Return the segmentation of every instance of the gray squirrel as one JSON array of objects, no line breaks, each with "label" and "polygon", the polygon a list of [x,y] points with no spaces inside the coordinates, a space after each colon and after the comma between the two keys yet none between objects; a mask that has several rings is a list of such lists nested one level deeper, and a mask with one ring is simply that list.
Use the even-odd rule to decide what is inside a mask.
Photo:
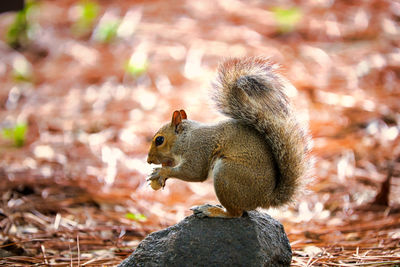
[{"label": "gray squirrel", "polygon": [[291,84],[275,70],[275,65],[265,58],[236,58],[227,60],[220,65],[217,79],[213,87],[213,98],[219,111],[231,118],[215,124],[205,124],[187,119],[186,111],[173,111],[172,121],[166,124],[154,135],[148,156],[147,162],[163,165],[155,169],[148,179],[152,188],[157,190],[165,186],[166,179],[172,177],[191,182],[201,182],[206,180],[209,176],[213,177],[215,192],[222,206],[203,205],[193,208],[194,213],[200,216],[233,218],[242,216],[244,212],[260,207],[265,208],[281,206],[292,200],[303,178],[307,175],[310,164],[308,155],[309,145],[309,135],[299,124],[284,91]]}]

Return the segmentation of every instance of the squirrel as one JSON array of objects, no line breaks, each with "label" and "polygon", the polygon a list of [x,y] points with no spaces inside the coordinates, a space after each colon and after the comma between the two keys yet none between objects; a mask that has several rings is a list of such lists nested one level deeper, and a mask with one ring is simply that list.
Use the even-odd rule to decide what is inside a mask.
[{"label": "squirrel", "polygon": [[213,177],[215,193],[222,206],[205,204],[192,209],[195,215],[202,217],[218,217],[229,218],[240,217],[247,211],[259,208],[277,207],[291,202],[309,168],[309,134],[298,122],[284,90],[293,85],[276,71],[277,66],[266,58],[230,58],[219,66],[217,78],[213,85],[212,97],[219,111],[231,118],[212,125],[189,120],[184,110],[174,111],[171,122],[166,124],[154,135],[146,162],[163,165],[154,169],[148,180],[154,191],[164,187],[167,179],[171,177],[191,182],[203,182],[209,177]]}]

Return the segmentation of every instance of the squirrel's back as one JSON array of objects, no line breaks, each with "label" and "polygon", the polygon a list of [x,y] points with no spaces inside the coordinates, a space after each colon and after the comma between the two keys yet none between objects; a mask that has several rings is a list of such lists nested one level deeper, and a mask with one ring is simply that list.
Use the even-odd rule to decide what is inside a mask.
[{"label": "squirrel's back", "polygon": [[271,153],[276,166],[275,185],[273,193],[265,207],[282,205],[290,201],[301,183],[309,168],[309,159],[308,155],[309,145],[309,137],[307,133],[298,123],[290,105],[289,100],[285,92],[292,85],[276,71],[276,66],[268,60],[261,58],[242,58],[226,60],[219,68],[219,75],[217,81],[214,85],[213,98],[218,108],[222,113],[255,129],[263,136],[270,149],[266,154]]}]

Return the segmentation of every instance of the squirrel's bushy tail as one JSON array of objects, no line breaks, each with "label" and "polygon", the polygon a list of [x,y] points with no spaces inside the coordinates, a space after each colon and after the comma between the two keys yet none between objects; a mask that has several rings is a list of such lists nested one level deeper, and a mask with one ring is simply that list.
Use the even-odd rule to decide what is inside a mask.
[{"label": "squirrel's bushy tail", "polygon": [[308,135],[299,125],[291,109],[288,98],[284,90],[292,86],[286,79],[276,72],[276,66],[266,59],[260,58],[227,59],[219,68],[219,75],[214,85],[213,98],[219,110],[226,115],[252,126],[265,136],[274,156],[278,170],[278,176],[276,180],[276,185],[270,206],[279,206],[292,200],[293,196],[308,168]]}]

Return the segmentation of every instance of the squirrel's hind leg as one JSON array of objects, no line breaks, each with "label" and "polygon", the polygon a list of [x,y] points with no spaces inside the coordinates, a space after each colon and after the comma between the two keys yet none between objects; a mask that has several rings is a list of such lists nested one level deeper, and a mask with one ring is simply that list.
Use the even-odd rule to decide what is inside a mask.
[{"label": "squirrel's hind leg", "polygon": [[214,188],[218,199],[222,205],[226,209],[226,213],[231,215],[231,217],[241,217],[244,211],[253,210],[260,206],[259,200],[272,192],[273,184],[270,187],[265,173],[269,168],[263,168],[259,166],[255,166],[242,164],[238,159],[232,159],[229,155],[224,157],[217,159],[213,167],[213,172]]},{"label": "squirrel's hind leg", "polygon": [[222,205],[223,206],[213,206],[208,204],[193,208],[192,209],[195,215],[199,217],[213,217],[232,218],[241,217],[246,210],[250,210],[256,208],[252,195],[247,193],[249,192],[253,193],[250,177],[245,177],[249,175],[248,168],[242,166],[226,157],[222,157],[215,160],[214,165],[213,164],[212,174],[214,182],[214,186],[217,197]]}]

